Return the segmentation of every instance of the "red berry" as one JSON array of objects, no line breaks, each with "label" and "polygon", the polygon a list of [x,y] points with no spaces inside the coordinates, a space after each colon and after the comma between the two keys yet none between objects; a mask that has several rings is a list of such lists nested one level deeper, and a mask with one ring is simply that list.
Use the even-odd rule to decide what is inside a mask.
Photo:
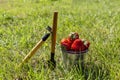
[{"label": "red berry", "polygon": [[85,41],[84,44],[86,47],[86,49],[88,49],[90,45],[90,42],[89,41]]},{"label": "red berry", "polygon": [[66,49],[64,50],[68,50],[67,51],[71,49],[71,47],[69,43],[62,43],[62,45],[60,45]]},{"label": "red berry", "polygon": [[89,47],[90,46],[90,42],[88,41],[87,43],[87,47]]},{"label": "red berry", "polygon": [[63,46],[66,50],[70,50],[71,49],[71,45],[72,43],[69,39],[65,39],[65,38],[61,40],[61,46]]},{"label": "red berry", "polygon": [[82,50],[83,44],[82,40],[80,39],[76,39],[73,43],[71,47],[72,50],[77,51]]},{"label": "red berry", "polygon": [[68,42],[66,38],[63,38],[60,43],[62,44],[63,43],[67,43]]},{"label": "red berry", "polygon": [[71,32],[73,33],[70,33],[68,38],[73,41],[76,39],[79,39],[79,34],[75,32]]},{"label": "red berry", "polygon": [[84,45],[80,46],[79,51],[85,51],[86,50],[86,46],[83,44]]}]

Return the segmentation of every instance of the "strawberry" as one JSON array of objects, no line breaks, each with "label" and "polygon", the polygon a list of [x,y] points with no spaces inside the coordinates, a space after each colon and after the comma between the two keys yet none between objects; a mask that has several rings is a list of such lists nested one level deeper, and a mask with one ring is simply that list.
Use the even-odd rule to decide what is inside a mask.
[{"label": "strawberry", "polygon": [[70,33],[68,38],[72,41],[76,40],[74,39],[79,39],[79,37],[78,33],[74,32]]},{"label": "strawberry", "polygon": [[66,50],[70,50],[71,49],[71,45],[72,43],[69,39],[63,38],[61,41],[62,48],[63,46]]},{"label": "strawberry", "polygon": [[69,51],[71,48],[70,44],[66,43],[62,43],[62,45],[61,45],[65,50]]},{"label": "strawberry", "polygon": [[85,51],[86,50],[86,46],[83,44],[82,44],[79,49],[79,51]]},{"label": "strawberry", "polygon": [[60,43],[62,44],[63,43],[67,43],[68,42],[66,38],[63,38]]},{"label": "strawberry", "polygon": [[83,50],[84,48],[84,46],[82,45],[84,45],[81,39],[76,39],[71,46],[71,49],[75,51]]},{"label": "strawberry", "polygon": [[88,49],[90,45],[90,42],[89,41],[85,41],[84,44],[86,47],[86,49]]},{"label": "strawberry", "polygon": [[84,39],[82,39],[83,42],[87,50],[89,48],[90,44],[90,42]]}]

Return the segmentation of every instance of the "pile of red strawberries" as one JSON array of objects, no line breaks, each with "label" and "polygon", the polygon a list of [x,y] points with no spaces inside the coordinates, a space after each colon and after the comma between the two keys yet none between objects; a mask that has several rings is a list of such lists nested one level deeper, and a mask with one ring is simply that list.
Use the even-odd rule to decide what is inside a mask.
[{"label": "pile of red strawberries", "polygon": [[80,39],[78,33],[74,32],[73,32],[69,34],[68,38],[63,38],[61,41],[61,46],[63,47],[68,51],[83,51],[88,50],[89,46],[90,46],[90,42],[84,39]]}]

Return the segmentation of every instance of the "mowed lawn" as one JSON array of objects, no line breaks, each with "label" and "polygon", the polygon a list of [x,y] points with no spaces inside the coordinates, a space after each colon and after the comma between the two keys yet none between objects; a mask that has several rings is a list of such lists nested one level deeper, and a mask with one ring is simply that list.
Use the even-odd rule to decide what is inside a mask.
[{"label": "mowed lawn", "polygon": [[[0,0],[0,80],[120,80],[120,0]],[[60,46],[60,40],[63,38],[67,37],[70,32],[78,32],[80,36],[80,38],[83,38],[89,40],[91,44],[89,49],[88,54],[85,55],[85,61],[84,72],[83,74],[81,69],[79,72],[73,71],[68,71],[63,67],[62,54]],[[53,19],[53,15],[54,11],[58,11],[58,24],[57,33],[56,52],[55,57],[56,63],[57,65],[55,70],[50,70],[47,64],[47,62],[50,58],[51,40],[50,38],[43,44],[32,58],[25,64],[20,68],[18,68],[18,66],[22,61],[23,59],[28,53],[42,37],[48,31],[45,29],[48,25],[52,27]]]}]

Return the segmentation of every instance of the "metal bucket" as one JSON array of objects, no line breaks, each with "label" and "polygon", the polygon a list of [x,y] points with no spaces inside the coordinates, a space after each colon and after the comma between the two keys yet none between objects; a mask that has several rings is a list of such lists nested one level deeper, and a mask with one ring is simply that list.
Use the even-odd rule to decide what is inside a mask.
[{"label": "metal bucket", "polygon": [[80,68],[84,69],[84,60],[85,54],[89,51],[87,50],[79,52],[71,51],[66,51],[64,47],[61,46],[62,55],[64,66],[64,68],[71,70],[71,69],[76,68]]}]

